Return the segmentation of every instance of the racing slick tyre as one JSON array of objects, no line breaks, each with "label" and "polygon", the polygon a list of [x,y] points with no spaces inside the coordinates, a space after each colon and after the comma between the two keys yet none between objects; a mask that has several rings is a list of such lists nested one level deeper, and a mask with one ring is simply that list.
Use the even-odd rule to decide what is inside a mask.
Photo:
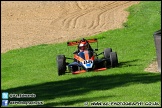
[{"label": "racing slick tyre", "polygon": [[58,74],[59,76],[65,74],[66,68],[66,59],[64,55],[58,55],[57,58],[57,62],[58,70]]},{"label": "racing slick tyre", "polygon": [[111,48],[106,48],[104,51],[104,58],[106,58],[106,59],[110,57],[110,52],[111,54],[112,50]]},{"label": "racing slick tyre", "polygon": [[117,53],[115,52],[111,52],[110,55],[110,59],[111,67],[114,67],[118,65],[118,60]]}]

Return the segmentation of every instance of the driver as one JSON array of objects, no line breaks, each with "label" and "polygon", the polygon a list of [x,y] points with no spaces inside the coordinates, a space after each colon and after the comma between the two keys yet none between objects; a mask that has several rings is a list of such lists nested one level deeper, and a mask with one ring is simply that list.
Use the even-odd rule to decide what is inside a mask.
[{"label": "driver", "polygon": [[94,51],[93,50],[88,42],[88,41],[83,38],[78,45],[78,50],[73,53],[85,52],[83,51],[88,50]]},{"label": "driver", "polygon": [[80,52],[84,52],[84,50],[88,50],[89,46],[87,42],[81,42],[78,47],[78,48]]}]

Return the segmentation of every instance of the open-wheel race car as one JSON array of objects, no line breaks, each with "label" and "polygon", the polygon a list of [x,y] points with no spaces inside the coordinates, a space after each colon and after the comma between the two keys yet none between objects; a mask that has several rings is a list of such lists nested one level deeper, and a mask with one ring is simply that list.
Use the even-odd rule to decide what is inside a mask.
[{"label": "open-wheel race car", "polygon": [[[87,39],[87,40],[83,38],[83,39],[77,41],[73,41],[67,42],[68,47],[69,46],[73,46],[77,45],[77,52],[76,50],[73,54],[74,56],[73,58],[65,57],[65,55],[58,55],[56,61],[57,59],[57,63],[58,75],[63,75],[67,72],[69,72],[73,74],[77,74],[92,71],[96,71],[105,70],[110,67],[116,67],[118,64],[118,59],[117,54],[116,52],[112,52],[112,48],[105,48],[104,51],[98,54],[97,55],[98,47],[98,40],[96,39]],[[92,49],[91,45],[88,43],[93,43],[95,42],[97,43],[97,47],[96,49]],[[70,63],[66,62],[67,59],[71,59],[73,61]],[[99,55],[103,55],[103,57],[101,58],[99,58]]]}]

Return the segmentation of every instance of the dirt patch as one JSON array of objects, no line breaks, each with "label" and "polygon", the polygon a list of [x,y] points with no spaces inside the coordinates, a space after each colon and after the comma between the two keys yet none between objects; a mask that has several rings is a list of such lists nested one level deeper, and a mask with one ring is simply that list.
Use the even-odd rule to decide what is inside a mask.
[{"label": "dirt patch", "polygon": [[159,72],[158,68],[158,64],[157,61],[153,61],[144,71],[151,72]]},{"label": "dirt patch", "polygon": [[2,24],[1,29],[2,30],[1,35],[1,53],[4,53],[10,50],[20,48],[24,48],[33,45],[53,43],[62,42],[70,40],[97,34],[108,30],[117,28],[121,28],[123,23],[127,20],[128,13],[125,9],[134,4],[140,3],[138,1],[1,1],[1,20]]}]

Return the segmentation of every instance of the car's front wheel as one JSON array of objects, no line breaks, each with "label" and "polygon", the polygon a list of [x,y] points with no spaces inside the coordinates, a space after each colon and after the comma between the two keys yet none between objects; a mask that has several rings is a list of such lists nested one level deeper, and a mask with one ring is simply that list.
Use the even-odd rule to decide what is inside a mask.
[{"label": "car's front wheel", "polygon": [[65,74],[66,68],[66,59],[64,55],[58,55],[57,58],[57,62],[58,74],[59,76]]}]

